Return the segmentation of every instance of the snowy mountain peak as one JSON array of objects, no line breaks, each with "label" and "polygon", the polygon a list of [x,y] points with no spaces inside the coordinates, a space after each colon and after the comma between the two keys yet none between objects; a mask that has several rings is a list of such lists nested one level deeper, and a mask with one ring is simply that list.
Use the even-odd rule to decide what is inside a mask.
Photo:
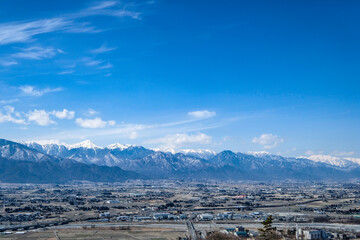
[{"label": "snowy mountain peak", "polygon": [[251,151],[247,152],[249,155],[252,155],[256,157],[261,157],[269,155],[271,155],[269,152],[265,151]]},{"label": "snowy mountain peak", "polygon": [[90,140],[86,140],[82,142],[81,142],[71,145],[68,147],[69,149],[80,148],[94,149],[99,148],[97,149],[101,149],[103,148],[96,145],[92,142]]},{"label": "snowy mountain peak", "polygon": [[108,149],[119,149],[123,150],[128,148],[133,145],[128,144],[124,145],[125,144],[115,143],[113,144],[111,144],[106,147]]},{"label": "snowy mountain peak", "polygon": [[306,158],[316,162],[321,162],[329,164],[334,166],[341,167],[347,167],[359,164],[358,162],[350,160],[351,159],[343,159],[341,158],[328,155],[312,155],[307,157],[303,157],[301,158]]},{"label": "snowy mountain peak", "polygon": [[183,150],[179,150],[179,152],[186,154],[192,153],[201,154],[211,154],[215,155],[216,153],[215,151],[207,149],[181,149]]},{"label": "snowy mountain peak", "polygon": [[177,149],[179,150],[171,149],[153,148],[150,149],[156,152],[162,152],[174,154],[179,153],[181,153],[188,156],[206,159],[207,160],[216,155],[218,153],[214,151],[207,149]]}]

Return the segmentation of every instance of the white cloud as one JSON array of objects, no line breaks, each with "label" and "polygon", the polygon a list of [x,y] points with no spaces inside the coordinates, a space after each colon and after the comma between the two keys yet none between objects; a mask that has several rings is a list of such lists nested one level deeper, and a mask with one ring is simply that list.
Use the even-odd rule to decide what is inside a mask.
[{"label": "white cloud", "polygon": [[115,50],[118,48],[116,47],[107,47],[106,43],[105,45],[104,43],[103,45],[96,49],[91,50],[90,52],[93,53],[97,54],[102,53],[103,53]]},{"label": "white cloud", "polygon": [[0,65],[7,67],[8,66],[17,65],[18,63],[17,61],[10,59],[4,60],[6,59],[0,59]]},{"label": "white cloud", "polygon": [[121,18],[124,17],[129,17],[135,19],[140,19],[141,12],[132,10],[130,10],[130,6],[123,5],[116,1],[103,1],[98,4],[86,9],[74,13],[52,18],[31,21],[11,22],[0,24],[0,45],[21,42],[27,42],[32,40],[34,36],[49,33],[62,31],[63,32],[79,33],[90,32],[99,32],[99,30],[95,30],[94,26],[89,26],[89,22],[78,22],[80,18],[98,15],[117,17]]},{"label": "white cloud", "polygon": [[97,69],[108,69],[113,67],[114,66],[110,63],[105,63],[105,61],[104,60],[100,60],[92,58],[89,58],[87,57],[82,59],[84,65],[86,66],[93,67],[97,67]]},{"label": "white cloud", "polygon": [[130,132],[128,136],[130,140],[131,139],[136,139],[138,137],[138,133],[135,131],[131,131],[133,132]]},{"label": "white cloud", "polygon": [[192,117],[201,119],[202,118],[210,118],[215,116],[216,114],[216,112],[212,111],[204,110],[200,110],[202,111],[196,111],[188,112],[188,115]]},{"label": "white cloud", "polygon": [[117,6],[117,1],[105,1],[101,2],[89,8],[89,10],[97,10],[104,9],[115,6],[116,4]]},{"label": "white cloud", "polygon": [[277,136],[278,135],[268,134],[263,134],[259,137],[254,137],[252,141],[254,143],[262,145],[265,149],[270,149],[276,147],[276,146],[284,141],[284,139]]},{"label": "white cloud", "polygon": [[86,115],[91,116],[98,114],[98,112],[93,109],[90,108],[87,113]]},{"label": "white cloud", "polygon": [[210,144],[212,141],[212,137],[202,133],[191,134],[183,133],[184,134],[180,134],[166,135],[165,137],[156,139],[149,140],[146,142],[156,144],[160,144],[160,148],[167,149],[175,149],[195,144]]},{"label": "white cloud", "polygon": [[50,47],[48,48],[46,48],[38,46],[35,46],[23,49],[22,50],[22,51],[11,55],[11,57],[21,59],[26,59],[39,60],[43,59],[50,58],[54,57],[56,54],[57,53],[55,49]]},{"label": "white cloud", "polygon": [[73,119],[75,114],[75,112],[74,111],[70,111],[66,109],[63,109],[63,111],[55,111],[55,110],[50,113],[60,119]]},{"label": "white cloud", "polygon": [[[47,134],[41,137],[43,139],[52,139],[54,138],[66,141],[76,139],[85,139],[99,137],[111,136],[118,138],[129,139],[134,137],[143,139],[143,143],[150,143],[156,141],[157,145],[159,143],[158,139],[168,135],[172,135],[180,132],[185,133],[196,133],[211,129],[218,128],[230,122],[234,121],[233,119],[220,121],[215,123],[209,123],[205,122],[202,124],[197,124],[197,119],[188,119],[172,122],[168,122],[147,124],[129,123],[122,122],[118,123],[113,127],[107,127],[94,129],[86,128],[81,128],[61,131],[55,134]],[[78,121],[79,126],[84,120],[96,118],[96,115],[91,117],[88,113],[84,112],[85,117],[82,118],[82,121]],[[189,143],[189,147],[194,147],[195,143],[193,144]],[[186,134],[192,136],[198,134]]]},{"label": "white cloud", "polygon": [[52,124],[56,124],[56,122],[51,119],[51,116],[55,116],[56,118],[63,119],[71,119],[74,117],[75,113],[74,111],[70,111],[66,109],[64,109],[61,111],[57,111],[53,110],[53,111],[40,110],[36,109],[28,112],[28,113],[21,112],[17,112],[13,106],[4,106],[2,110],[0,108],[0,123],[5,122],[10,122],[18,124],[29,124],[30,122],[34,122],[39,125],[42,126],[47,126]]},{"label": "white cloud", "polygon": [[47,93],[63,91],[63,89],[61,88],[53,88],[37,89],[33,86],[26,85],[24,86],[20,86],[19,89],[24,93],[27,95],[34,96],[41,96]]},{"label": "white cloud", "polygon": [[87,66],[97,66],[103,63],[103,61],[101,60],[97,60],[89,58],[84,58],[84,64]]},{"label": "white cloud", "polygon": [[76,17],[84,17],[98,15],[103,15],[115,17],[128,17],[139,20],[140,18],[141,13],[142,12],[129,10],[130,5],[124,5],[117,1],[103,1],[96,5],[95,5],[76,14]]},{"label": "white cloud", "polygon": [[75,122],[80,126],[84,128],[104,128],[108,126],[113,126],[117,123],[116,122],[112,120],[108,121],[104,121],[100,118],[88,119],[77,118]]},{"label": "white cloud", "polygon": [[307,150],[305,153],[305,155],[310,155],[308,156],[313,155],[321,155],[325,152],[323,151],[319,151]]},{"label": "white cloud", "polygon": [[109,126],[113,126],[117,123],[113,120],[109,120],[111,121],[108,121],[108,124]]},{"label": "white cloud", "polygon": [[315,155],[316,153],[315,152],[311,150],[307,150],[305,153],[305,155]]},{"label": "white cloud", "polygon": [[108,69],[113,67],[114,66],[110,63],[108,63],[104,65],[97,67],[100,69]]},{"label": "white cloud", "polygon": [[0,123],[7,122],[11,122],[17,124],[27,124],[25,119],[21,117],[21,115],[20,113],[15,111],[14,107],[10,106],[7,106],[3,107],[3,108],[5,112],[3,113],[0,109]]},{"label": "white cloud", "polygon": [[343,157],[347,157],[352,156],[356,153],[353,151],[348,151],[350,152],[342,151],[335,151],[331,154],[333,155]]},{"label": "white cloud", "polygon": [[58,75],[65,75],[74,73],[74,70],[64,70],[66,71],[59,72]]},{"label": "white cloud", "polygon": [[18,102],[21,100],[17,99],[11,99],[9,100],[0,100],[0,104],[8,104]]},{"label": "white cloud", "polygon": [[47,19],[34,21],[22,22],[16,22],[4,23],[0,25],[0,45],[18,42],[25,42],[32,39],[33,36],[40,34],[52,32],[60,30],[63,27],[69,24],[69,22],[62,18],[53,18]]},{"label": "white cloud", "polygon": [[3,108],[9,113],[14,113],[15,112],[15,108],[11,106],[4,106]]},{"label": "white cloud", "polygon": [[32,121],[36,122],[38,125],[43,126],[47,126],[51,124],[56,124],[56,122],[50,119],[50,113],[45,111],[46,110],[39,110],[35,109],[35,110],[29,112],[28,115],[28,120],[29,122]]}]

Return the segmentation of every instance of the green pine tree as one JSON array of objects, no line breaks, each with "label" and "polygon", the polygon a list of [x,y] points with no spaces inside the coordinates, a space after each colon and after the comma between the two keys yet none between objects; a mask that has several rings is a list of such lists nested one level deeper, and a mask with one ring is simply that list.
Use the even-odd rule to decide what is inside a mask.
[{"label": "green pine tree", "polygon": [[262,222],[263,226],[263,228],[258,230],[261,232],[260,238],[261,236],[261,239],[270,240],[276,239],[280,239],[281,238],[276,232],[276,228],[272,226],[273,220],[273,218],[271,214],[270,216],[268,216],[266,220]]}]

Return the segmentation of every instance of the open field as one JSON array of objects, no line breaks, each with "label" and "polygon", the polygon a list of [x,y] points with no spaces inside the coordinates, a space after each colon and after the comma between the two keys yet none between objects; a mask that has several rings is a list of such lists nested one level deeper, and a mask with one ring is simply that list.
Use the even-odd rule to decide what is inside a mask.
[{"label": "open field", "polygon": [[31,240],[42,239],[56,240],[60,239],[62,240],[66,240],[89,239],[87,240],[114,239],[134,240],[138,239],[141,240],[145,240],[178,239],[178,237],[186,237],[186,230],[178,229],[161,228],[160,226],[156,228],[148,228],[132,227],[131,230],[123,230],[107,228],[79,229],[72,228],[68,229],[46,230],[42,231],[28,232],[24,234],[14,234],[7,236],[2,236],[1,239],[27,239]]}]

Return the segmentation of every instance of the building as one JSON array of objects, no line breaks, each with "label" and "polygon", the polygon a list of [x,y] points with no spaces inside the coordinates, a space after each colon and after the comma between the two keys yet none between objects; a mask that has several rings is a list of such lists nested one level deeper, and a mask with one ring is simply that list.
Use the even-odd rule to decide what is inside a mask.
[{"label": "building", "polygon": [[153,215],[153,219],[156,220],[175,220],[179,218],[175,215],[168,213],[156,213],[154,214]]},{"label": "building", "polygon": [[109,218],[110,216],[110,212],[104,212],[99,214],[99,218]]},{"label": "building", "polygon": [[117,219],[117,221],[129,221],[130,220],[129,216],[118,216]]},{"label": "building", "polygon": [[200,221],[212,221],[214,218],[212,214],[210,214],[204,213],[206,214],[201,214],[197,216]]},{"label": "building", "polygon": [[310,229],[303,229],[299,228],[297,231],[296,235],[297,239],[312,240],[320,240],[327,239],[327,235],[325,231],[324,230]]}]

